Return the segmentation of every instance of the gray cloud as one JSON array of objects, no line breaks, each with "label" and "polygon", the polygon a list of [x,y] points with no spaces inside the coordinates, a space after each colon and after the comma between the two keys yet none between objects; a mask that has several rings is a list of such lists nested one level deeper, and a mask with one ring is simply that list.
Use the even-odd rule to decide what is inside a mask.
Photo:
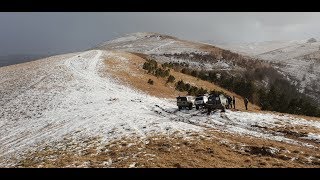
[{"label": "gray cloud", "polygon": [[285,40],[304,39],[312,37],[320,37],[320,25],[317,20],[320,19],[320,13],[302,13],[304,12],[291,13],[287,12],[283,13],[279,12],[275,13],[241,12],[234,13],[224,12],[220,13],[216,12],[198,13],[194,12],[186,13],[147,13],[110,12],[92,13],[43,13],[40,12],[36,13],[0,13],[0,55],[19,53],[61,53],[84,50],[102,42],[109,40],[127,33],[140,32],[157,32],[176,36],[180,38],[194,40],[212,40],[218,43],[225,43],[252,42],[276,40]]}]

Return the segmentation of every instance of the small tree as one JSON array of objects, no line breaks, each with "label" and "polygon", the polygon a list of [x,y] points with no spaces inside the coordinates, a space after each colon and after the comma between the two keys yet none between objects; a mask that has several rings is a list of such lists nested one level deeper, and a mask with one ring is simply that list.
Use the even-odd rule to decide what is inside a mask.
[{"label": "small tree", "polygon": [[180,80],[176,83],[175,84],[176,88],[175,89],[182,92],[183,90],[184,92],[184,82],[181,80]]},{"label": "small tree", "polygon": [[148,81],[149,84],[153,85],[154,83],[154,81],[150,79]]},{"label": "small tree", "polygon": [[169,76],[170,69],[166,69],[164,72],[164,77]]},{"label": "small tree", "polygon": [[198,94],[199,89],[195,86],[191,86],[188,90],[185,91],[188,91],[188,95],[193,95],[194,96]]},{"label": "small tree", "polygon": [[184,86],[184,91],[189,91],[189,90],[192,86],[188,83],[185,83]]},{"label": "small tree", "polygon": [[204,90],[201,86],[200,90],[199,88],[196,95],[203,95],[207,93],[209,91],[205,89]]},{"label": "small tree", "polygon": [[173,83],[175,81],[175,77],[171,75],[170,74],[167,80],[167,83]]},{"label": "small tree", "polygon": [[197,77],[198,75],[198,71],[194,70],[191,72],[191,76]]}]

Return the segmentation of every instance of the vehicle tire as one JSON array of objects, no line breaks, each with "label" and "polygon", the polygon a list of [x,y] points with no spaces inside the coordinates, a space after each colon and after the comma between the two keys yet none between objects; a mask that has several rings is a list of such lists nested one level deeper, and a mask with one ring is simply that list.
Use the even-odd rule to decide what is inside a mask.
[{"label": "vehicle tire", "polygon": [[210,115],[212,110],[211,107],[207,107],[207,115]]},{"label": "vehicle tire", "polygon": [[221,112],[226,112],[224,107],[222,107]]},{"label": "vehicle tire", "polygon": [[178,106],[178,109],[181,110],[183,108],[180,106]]},{"label": "vehicle tire", "polygon": [[199,106],[196,106],[196,109],[199,110]]}]

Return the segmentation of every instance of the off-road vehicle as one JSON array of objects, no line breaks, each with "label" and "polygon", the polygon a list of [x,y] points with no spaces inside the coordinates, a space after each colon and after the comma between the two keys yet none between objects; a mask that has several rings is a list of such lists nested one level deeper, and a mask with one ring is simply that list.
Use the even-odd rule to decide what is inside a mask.
[{"label": "off-road vehicle", "polygon": [[208,116],[213,110],[219,109],[222,111],[220,112],[225,112],[226,99],[223,94],[219,95],[213,94],[215,95],[210,95],[208,98],[208,100],[206,104],[206,107],[208,111],[207,112]]},{"label": "off-road vehicle", "polygon": [[194,97],[192,96],[181,96],[177,97],[177,105],[180,111],[183,107],[184,108],[188,107],[189,110],[191,110],[193,106],[194,102]]},{"label": "off-road vehicle", "polygon": [[197,111],[200,107],[205,107],[206,104],[208,100],[208,96],[204,95],[203,96],[199,96],[195,98],[195,103],[194,103],[196,107]]}]

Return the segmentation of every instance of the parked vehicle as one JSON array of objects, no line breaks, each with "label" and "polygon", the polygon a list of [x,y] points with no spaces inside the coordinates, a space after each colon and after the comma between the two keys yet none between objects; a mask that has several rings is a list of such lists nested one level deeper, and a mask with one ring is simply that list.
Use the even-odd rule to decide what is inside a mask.
[{"label": "parked vehicle", "polygon": [[222,95],[210,95],[206,104],[206,107],[208,111],[207,110],[208,115],[214,110],[219,109],[223,112],[225,112],[225,107],[227,104],[227,98],[223,96],[225,95],[220,94]]},{"label": "parked vehicle", "polygon": [[222,94],[219,95],[219,96],[221,103],[221,104],[225,109],[228,105],[228,101],[227,97],[226,97]]},{"label": "parked vehicle", "polygon": [[188,108],[190,111],[193,107],[194,103],[194,97],[192,96],[181,96],[177,97],[177,105],[180,111],[183,108],[189,107]]},{"label": "parked vehicle", "polygon": [[194,103],[197,110],[201,107],[205,107],[205,106],[208,101],[208,96],[198,96],[197,98],[196,96],[195,102],[196,103]]}]

